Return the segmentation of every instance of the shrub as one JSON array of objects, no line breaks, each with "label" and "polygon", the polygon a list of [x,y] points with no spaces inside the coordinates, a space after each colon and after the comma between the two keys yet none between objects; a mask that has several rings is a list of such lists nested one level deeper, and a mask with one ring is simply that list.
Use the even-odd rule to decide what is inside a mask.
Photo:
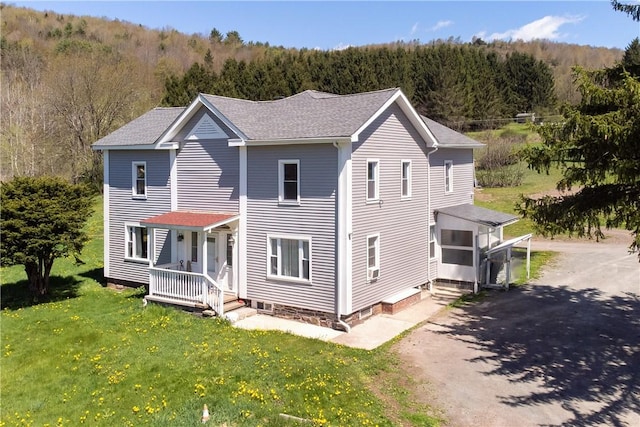
[{"label": "shrub", "polygon": [[512,187],[519,186],[522,182],[524,175],[524,171],[522,165],[516,164],[490,169],[478,170],[476,173],[477,184],[482,187]]},{"label": "shrub", "polygon": [[481,151],[476,161],[476,167],[481,170],[491,170],[507,166],[514,165],[519,162],[519,157],[514,148],[514,143],[509,140],[500,139],[488,142],[486,148]]}]

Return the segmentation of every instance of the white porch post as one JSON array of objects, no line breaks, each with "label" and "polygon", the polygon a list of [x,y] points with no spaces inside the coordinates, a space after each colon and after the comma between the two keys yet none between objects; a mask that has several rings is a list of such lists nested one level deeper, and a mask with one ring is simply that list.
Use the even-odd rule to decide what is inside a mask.
[{"label": "white porch post", "polygon": [[511,267],[512,261],[511,254],[512,256],[512,251],[511,247],[507,247],[507,257],[506,278],[506,285],[505,283],[506,290],[510,290],[509,289],[511,274]]},{"label": "white porch post", "polygon": [[201,262],[202,274],[201,280],[202,292],[202,303],[205,304],[207,303],[208,291],[208,280],[204,279],[204,275],[208,275],[208,268],[207,261],[208,263],[207,243],[207,239],[208,231],[198,232],[201,242],[201,248],[202,258]]},{"label": "white porch post", "polygon": [[531,278],[530,277],[530,257],[531,243],[531,239],[530,237],[527,241],[527,252],[526,265],[527,279]]},{"label": "white porch post", "polygon": [[[147,251],[149,263],[150,268],[154,267],[155,253],[155,228],[147,228]],[[156,291],[156,279],[154,275],[149,272],[149,295],[153,295]]]}]

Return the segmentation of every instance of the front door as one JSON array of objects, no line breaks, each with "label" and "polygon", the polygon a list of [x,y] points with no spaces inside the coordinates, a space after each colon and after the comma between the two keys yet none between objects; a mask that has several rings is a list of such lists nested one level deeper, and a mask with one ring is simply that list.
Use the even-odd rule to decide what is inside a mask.
[{"label": "front door", "polygon": [[217,235],[212,235],[207,236],[207,265],[208,275],[215,280],[217,280],[218,270],[218,250],[217,246],[218,244],[217,239]]}]

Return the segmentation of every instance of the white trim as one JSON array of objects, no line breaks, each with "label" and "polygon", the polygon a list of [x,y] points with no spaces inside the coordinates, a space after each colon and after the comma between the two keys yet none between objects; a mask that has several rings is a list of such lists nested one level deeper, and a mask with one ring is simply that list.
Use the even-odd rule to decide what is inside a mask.
[{"label": "white trim", "polygon": [[[132,196],[133,199],[146,200],[148,197],[148,170],[146,161],[131,161],[132,173],[132,180],[131,184]],[[144,168],[144,194],[137,193],[137,183],[138,179],[137,174],[137,168],[142,165]]]},{"label": "white trim", "polygon": [[[267,252],[266,259],[266,278],[270,280],[285,281],[304,284],[312,284],[312,269],[313,265],[312,238],[310,235],[284,234],[276,233],[272,234],[267,232],[266,247]],[[303,275],[303,263],[304,259],[303,254],[303,242],[307,242],[308,246],[309,278],[287,276],[279,274],[275,274],[271,273],[271,257],[274,256],[271,247],[271,242],[273,239],[282,240],[289,240],[298,241],[299,261],[299,274]],[[281,251],[281,245],[279,244],[277,248],[278,251],[275,255],[278,261],[278,272],[280,269],[282,256]]]},{"label": "white trim", "polygon": [[109,151],[104,151],[103,154],[103,230],[104,236],[103,249],[104,265],[103,276],[108,278],[110,275],[110,217],[110,160]]},{"label": "white trim", "polygon": [[341,144],[335,144],[338,151],[338,186],[336,202],[338,242],[337,255],[337,302],[336,300],[337,315],[352,313],[352,242],[351,238],[352,228],[352,173],[351,166],[352,142]]},{"label": "white trim", "polygon": [[[412,196],[412,161],[408,159],[403,159],[400,163],[400,194],[401,200],[410,200]],[[404,173],[404,165],[408,163],[408,176],[406,177],[407,183],[407,194],[403,194],[404,190],[404,181],[405,179],[403,175]]]},{"label": "white trim", "polygon": [[[445,194],[452,194],[454,191],[453,179],[454,177],[454,162],[451,160],[444,160],[444,190]],[[448,185],[446,184],[448,180]],[[447,166],[450,165],[450,168]]]},{"label": "white trim", "polygon": [[[169,152],[170,172],[170,203],[171,211],[178,211],[178,181],[177,174],[178,174],[177,167],[177,150],[172,150]],[[171,261],[176,262],[178,258],[178,251],[177,232],[174,230],[170,230],[168,237],[171,243]]]},{"label": "white trim", "polygon": [[[143,226],[138,222],[124,222],[124,258],[126,261],[130,261],[148,264],[151,259],[150,255],[150,249],[149,234],[147,230],[147,258],[136,257],[134,256],[129,256],[128,245],[130,241],[129,236],[129,228],[131,227],[143,229],[147,229],[147,227]],[[135,244],[135,240],[132,242]]]},{"label": "white trim", "polygon": [[[378,202],[380,199],[380,159],[372,159],[368,158],[366,161],[365,180],[366,184],[365,191],[365,196],[367,202]],[[376,165],[374,173],[375,173],[375,193],[374,197],[369,197],[369,165],[374,162]]]},{"label": "white trim", "polygon": [[229,146],[261,146],[284,145],[324,144],[343,143],[350,142],[351,138],[342,138],[311,137],[309,138],[293,138],[289,139],[247,140],[237,139],[229,140]]},{"label": "white trim", "polygon": [[[301,182],[300,177],[300,159],[279,159],[278,162],[278,199],[279,205],[300,205]],[[296,199],[284,199],[284,170],[285,166],[290,164],[295,164],[296,166],[297,178],[296,176],[297,192]]]},{"label": "white trim", "polygon": [[[379,280],[381,267],[380,264],[380,249],[381,251],[380,242],[380,233],[375,233],[366,236],[365,242],[366,252],[366,271],[367,283],[374,282]],[[375,237],[375,265],[370,267],[369,263],[369,240]]]},{"label": "white trim", "polygon": [[179,142],[173,141],[167,141],[160,144],[155,143],[151,144],[143,144],[121,145],[101,145],[95,144],[91,147],[94,151],[98,151],[103,150],[103,151],[116,150],[166,150],[175,149],[179,148]]},{"label": "white trim", "polygon": [[238,237],[236,244],[238,247],[238,254],[236,262],[238,274],[237,281],[238,296],[241,298],[247,298],[247,247],[248,243],[247,234],[247,219],[248,205],[247,200],[248,178],[248,166],[247,147],[239,147],[239,206],[240,212],[238,224]]}]

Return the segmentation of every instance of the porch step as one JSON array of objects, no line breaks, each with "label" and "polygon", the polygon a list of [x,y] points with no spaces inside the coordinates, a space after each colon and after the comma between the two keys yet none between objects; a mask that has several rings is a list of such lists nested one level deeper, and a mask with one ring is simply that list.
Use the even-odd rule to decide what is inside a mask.
[{"label": "porch step", "polygon": [[257,314],[257,310],[250,307],[244,306],[229,312],[225,312],[224,317],[232,323],[239,321]]},{"label": "porch step", "polygon": [[149,301],[165,305],[178,306],[198,310],[204,310],[208,307],[202,303],[187,301],[183,301],[171,298],[154,295],[146,295],[144,298],[145,305]]},{"label": "porch step", "polygon": [[465,295],[472,293],[471,291],[467,290],[448,287],[442,287],[434,286],[432,298],[448,303],[452,302]]}]

